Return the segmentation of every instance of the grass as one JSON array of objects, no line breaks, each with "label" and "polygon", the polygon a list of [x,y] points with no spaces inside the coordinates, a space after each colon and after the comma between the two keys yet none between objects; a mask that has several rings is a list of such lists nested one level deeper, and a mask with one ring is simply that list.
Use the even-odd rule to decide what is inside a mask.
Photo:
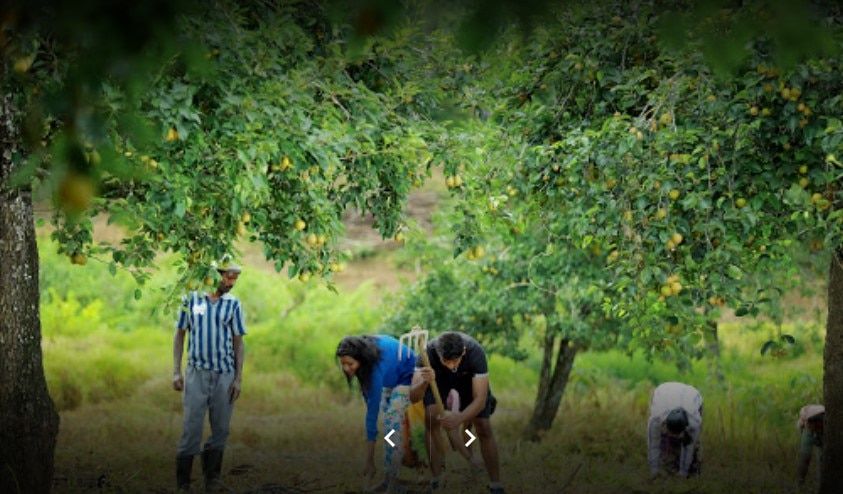
[{"label": "grass", "polygon": [[[781,328],[732,323],[721,326],[723,382],[713,378],[708,362],[697,362],[684,374],[671,364],[615,352],[581,354],[577,360],[554,427],[538,443],[524,442],[519,436],[530,416],[537,383],[534,362],[518,363],[498,355],[490,358],[493,390],[500,400],[493,422],[501,454],[503,479],[510,492],[565,492],[760,493],[790,492],[795,476],[796,432],[794,426],[797,410],[805,403],[819,401],[821,394],[821,333],[816,323],[800,322]],[[181,431],[181,396],[170,389],[171,343],[174,314],[150,311],[164,304],[162,288],[171,277],[165,258],[140,300],[133,299],[134,282],[122,273],[113,278],[102,263],[91,262],[84,269],[71,265],[41,238],[43,343],[49,388],[62,416],[56,455],[56,492],[163,492],[172,490],[175,446]],[[332,354],[341,335],[374,332],[387,308],[370,303],[379,297],[370,284],[335,294],[315,284],[304,285],[257,269],[246,269],[235,291],[245,304],[249,330],[243,395],[236,407],[224,468],[227,483],[239,492],[269,491],[272,486],[295,492],[350,492],[359,488],[363,449],[363,404],[357,394],[348,391]],[[679,380],[698,386],[705,398],[702,477],[684,482],[670,480],[652,483],[647,480],[645,426],[649,395],[657,382]],[[450,455],[448,492],[484,492],[485,477],[473,477],[454,455]],[[761,343],[779,331],[794,334],[800,342],[789,357],[773,359],[758,354]],[[409,479],[426,478],[426,470],[402,472]]]}]

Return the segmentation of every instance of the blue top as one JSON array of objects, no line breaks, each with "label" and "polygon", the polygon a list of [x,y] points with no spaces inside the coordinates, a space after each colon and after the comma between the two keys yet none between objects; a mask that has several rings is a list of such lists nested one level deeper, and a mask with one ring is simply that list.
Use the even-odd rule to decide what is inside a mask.
[{"label": "blue top", "polygon": [[191,292],[183,301],[176,328],[189,332],[190,336],[188,345],[187,362],[189,366],[221,373],[230,373],[235,371],[235,357],[233,348],[232,335],[246,335],[243,312],[240,302],[231,294],[223,294],[217,301],[213,302],[207,294]]},{"label": "blue top", "polygon": [[[402,385],[410,385],[415,367],[416,356],[413,351],[400,343],[393,337],[385,335],[377,335],[376,338],[381,357],[372,371],[368,394],[366,398],[367,411],[365,421],[367,440],[374,441],[378,435],[377,422],[383,388],[391,388]],[[398,354],[400,344],[402,354],[400,360]]]}]

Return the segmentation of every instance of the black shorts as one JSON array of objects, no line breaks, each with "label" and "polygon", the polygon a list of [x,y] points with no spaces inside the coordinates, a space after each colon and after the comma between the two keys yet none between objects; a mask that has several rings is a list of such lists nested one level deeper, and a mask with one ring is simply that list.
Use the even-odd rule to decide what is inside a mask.
[{"label": "black shorts", "polygon": [[[467,386],[463,383],[459,383],[452,387],[437,381],[437,385],[444,404],[451,389],[456,389],[459,395],[460,403],[460,411],[462,411],[470,404],[473,399],[473,392],[470,380]],[[489,388],[487,396],[486,404],[483,410],[475,416],[477,418],[488,418],[495,412],[497,401]],[[425,393],[423,400],[425,407],[435,404],[435,400],[430,386]]]}]

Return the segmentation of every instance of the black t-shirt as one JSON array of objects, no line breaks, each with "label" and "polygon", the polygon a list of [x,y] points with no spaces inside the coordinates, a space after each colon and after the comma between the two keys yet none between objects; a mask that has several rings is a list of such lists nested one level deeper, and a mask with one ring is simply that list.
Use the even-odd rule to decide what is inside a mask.
[{"label": "black t-shirt", "polygon": [[[466,351],[455,373],[443,365],[436,350],[436,346],[438,342],[438,337],[428,342],[427,351],[431,366],[435,372],[437,377],[437,382],[446,381],[461,381],[465,380],[469,381],[475,377],[488,376],[488,367],[485,352],[480,344],[472,337],[463,333],[459,333],[463,340]],[[420,357],[417,364],[419,367],[423,366]]]}]

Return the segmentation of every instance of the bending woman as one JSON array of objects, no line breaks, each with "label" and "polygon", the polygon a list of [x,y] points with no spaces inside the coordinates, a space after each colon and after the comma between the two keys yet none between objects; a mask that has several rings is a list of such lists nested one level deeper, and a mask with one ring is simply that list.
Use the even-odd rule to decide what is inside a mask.
[{"label": "bending woman", "polygon": [[[379,335],[375,336],[347,336],[340,341],[336,353],[349,384],[356,376],[367,406],[365,424],[367,444],[365,464],[363,474],[367,480],[375,475],[374,457],[375,441],[378,436],[377,423],[379,409],[384,412],[384,430],[396,430],[390,439],[395,443],[395,447],[385,447],[385,479],[374,492],[387,492],[397,488],[396,480],[401,464],[403,449],[401,428],[405,411],[409,404],[409,387],[414,371],[416,357],[414,353],[391,336]],[[399,359],[399,345],[402,352]]]}]

